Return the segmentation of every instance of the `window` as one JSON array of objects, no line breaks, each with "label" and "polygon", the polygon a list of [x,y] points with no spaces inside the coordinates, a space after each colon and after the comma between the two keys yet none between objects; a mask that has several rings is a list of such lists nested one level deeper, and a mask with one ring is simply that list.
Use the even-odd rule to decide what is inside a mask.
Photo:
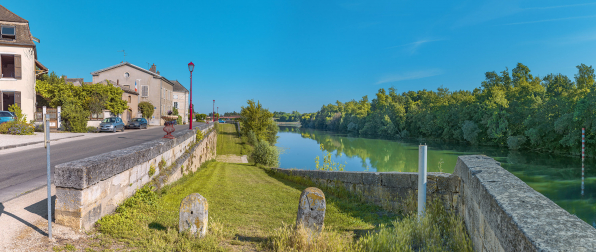
[{"label": "window", "polygon": [[178,102],[174,102],[174,108],[178,108]]},{"label": "window", "polygon": [[0,54],[0,71],[1,75],[0,78],[10,78],[21,79],[21,56],[19,55],[2,54],[1,56]]},{"label": "window", "polygon": [[17,38],[16,37],[15,26],[2,26],[1,29],[1,38],[4,39],[9,39],[13,40]]},{"label": "window", "polygon": [[148,97],[148,86],[141,86],[142,91],[142,95],[140,96],[144,97]]}]

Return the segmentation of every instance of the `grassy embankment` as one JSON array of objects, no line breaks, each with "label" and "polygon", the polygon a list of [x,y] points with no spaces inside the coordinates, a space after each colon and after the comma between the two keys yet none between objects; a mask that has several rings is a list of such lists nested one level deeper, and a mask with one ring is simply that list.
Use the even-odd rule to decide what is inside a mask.
[{"label": "grassy embankment", "polygon": [[[462,245],[469,247],[469,241],[460,221],[437,208],[437,214],[418,223],[415,216],[399,217],[376,206],[361,203],[345,195],[337,197],[330,191],[326,191],[327,207],[325,222],[325,232],[313,243],[307,243],[305,234],[291,228],[296,219],[298,201],[301,191],[308,186],[302,180],[271,176],[266,169],[247,164],[237,164],[210,162],[205,164],[195,173],[184,177],[172,185],[156,191],[145,188],[123,203],[114,214],[104,217],[97,224],[99,241],[115,240],[125,244],[130,250],[149,251],[242,251],[246,250],[307,251],[380,251],[443,250],[462,251]],[[201,193],[209,202],[209,233],[206,239],[197,239],[185,234],[178,234],[178,222],[179,206],[182,199],[192,193]],[[247,146],[234,134],[224,134],[233,130],[235,126],[223,124],[218,139],[218,151],[223,153],[241,155]],[[367,235],[370,230],[378,231]]]}]

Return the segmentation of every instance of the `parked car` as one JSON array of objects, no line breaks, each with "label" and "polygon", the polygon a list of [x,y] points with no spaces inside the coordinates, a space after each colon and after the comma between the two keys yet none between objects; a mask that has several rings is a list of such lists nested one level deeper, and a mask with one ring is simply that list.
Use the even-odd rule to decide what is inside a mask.
[{"label": "parked car", "polygon": [[219,119],[219,123],[224,123],[226,122],[222,119]]},{"label": "parked car", "polygon": [[125,126],[121,118],[115,117],[108,117],[110,118],[105,118],[100,124],[98,128],[99,131],[106,131],[115,132],[119,130],[124,131]]},{"label": "parked car", "polygon": [[17,118],[16,117],[12,112],[6,111],[0,111],[0,124],[11,121],[13,121]]},{"label": "parked car", "polygon": [[130,128],[147,129],[147,124],[148,126],[147,120],[144,118],[134,118],[130,120],[126,126],[127,129]]}]

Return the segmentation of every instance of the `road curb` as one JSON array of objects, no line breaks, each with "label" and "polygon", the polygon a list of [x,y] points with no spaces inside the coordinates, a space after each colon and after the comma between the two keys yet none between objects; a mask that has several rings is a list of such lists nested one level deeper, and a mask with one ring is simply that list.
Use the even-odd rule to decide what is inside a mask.
[{"label": "road curb", "polygon": [[[44,141],[38,141],[36,142],[32,142],[20,144],[3,146],[0,146],[0,150],[10,149],[13,148],[26,146],[40,143],[44,143]],[[72,136],[58,139],[50,140],[51,142],[55,141],[59,141],[59,140],[72,138],[81,137],[85,135],[78,135],[76,136]]]}]

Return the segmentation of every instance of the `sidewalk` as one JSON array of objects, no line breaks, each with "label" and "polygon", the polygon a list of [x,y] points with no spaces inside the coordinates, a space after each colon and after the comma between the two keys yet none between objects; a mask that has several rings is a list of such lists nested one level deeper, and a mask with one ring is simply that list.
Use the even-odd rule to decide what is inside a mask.
[{"label": "sidewalk", "polygon": [[[44,135],[42,132],[35,132],[34,135],[14,135],[0,134],[0,150],[13,148],[35,144],[43,143],[43,139]],[[63,139],[79,137],[91,135],[96,135],[96,133],[55,133],[51,132],[50,137],[51,141],[57,141]]]}]

